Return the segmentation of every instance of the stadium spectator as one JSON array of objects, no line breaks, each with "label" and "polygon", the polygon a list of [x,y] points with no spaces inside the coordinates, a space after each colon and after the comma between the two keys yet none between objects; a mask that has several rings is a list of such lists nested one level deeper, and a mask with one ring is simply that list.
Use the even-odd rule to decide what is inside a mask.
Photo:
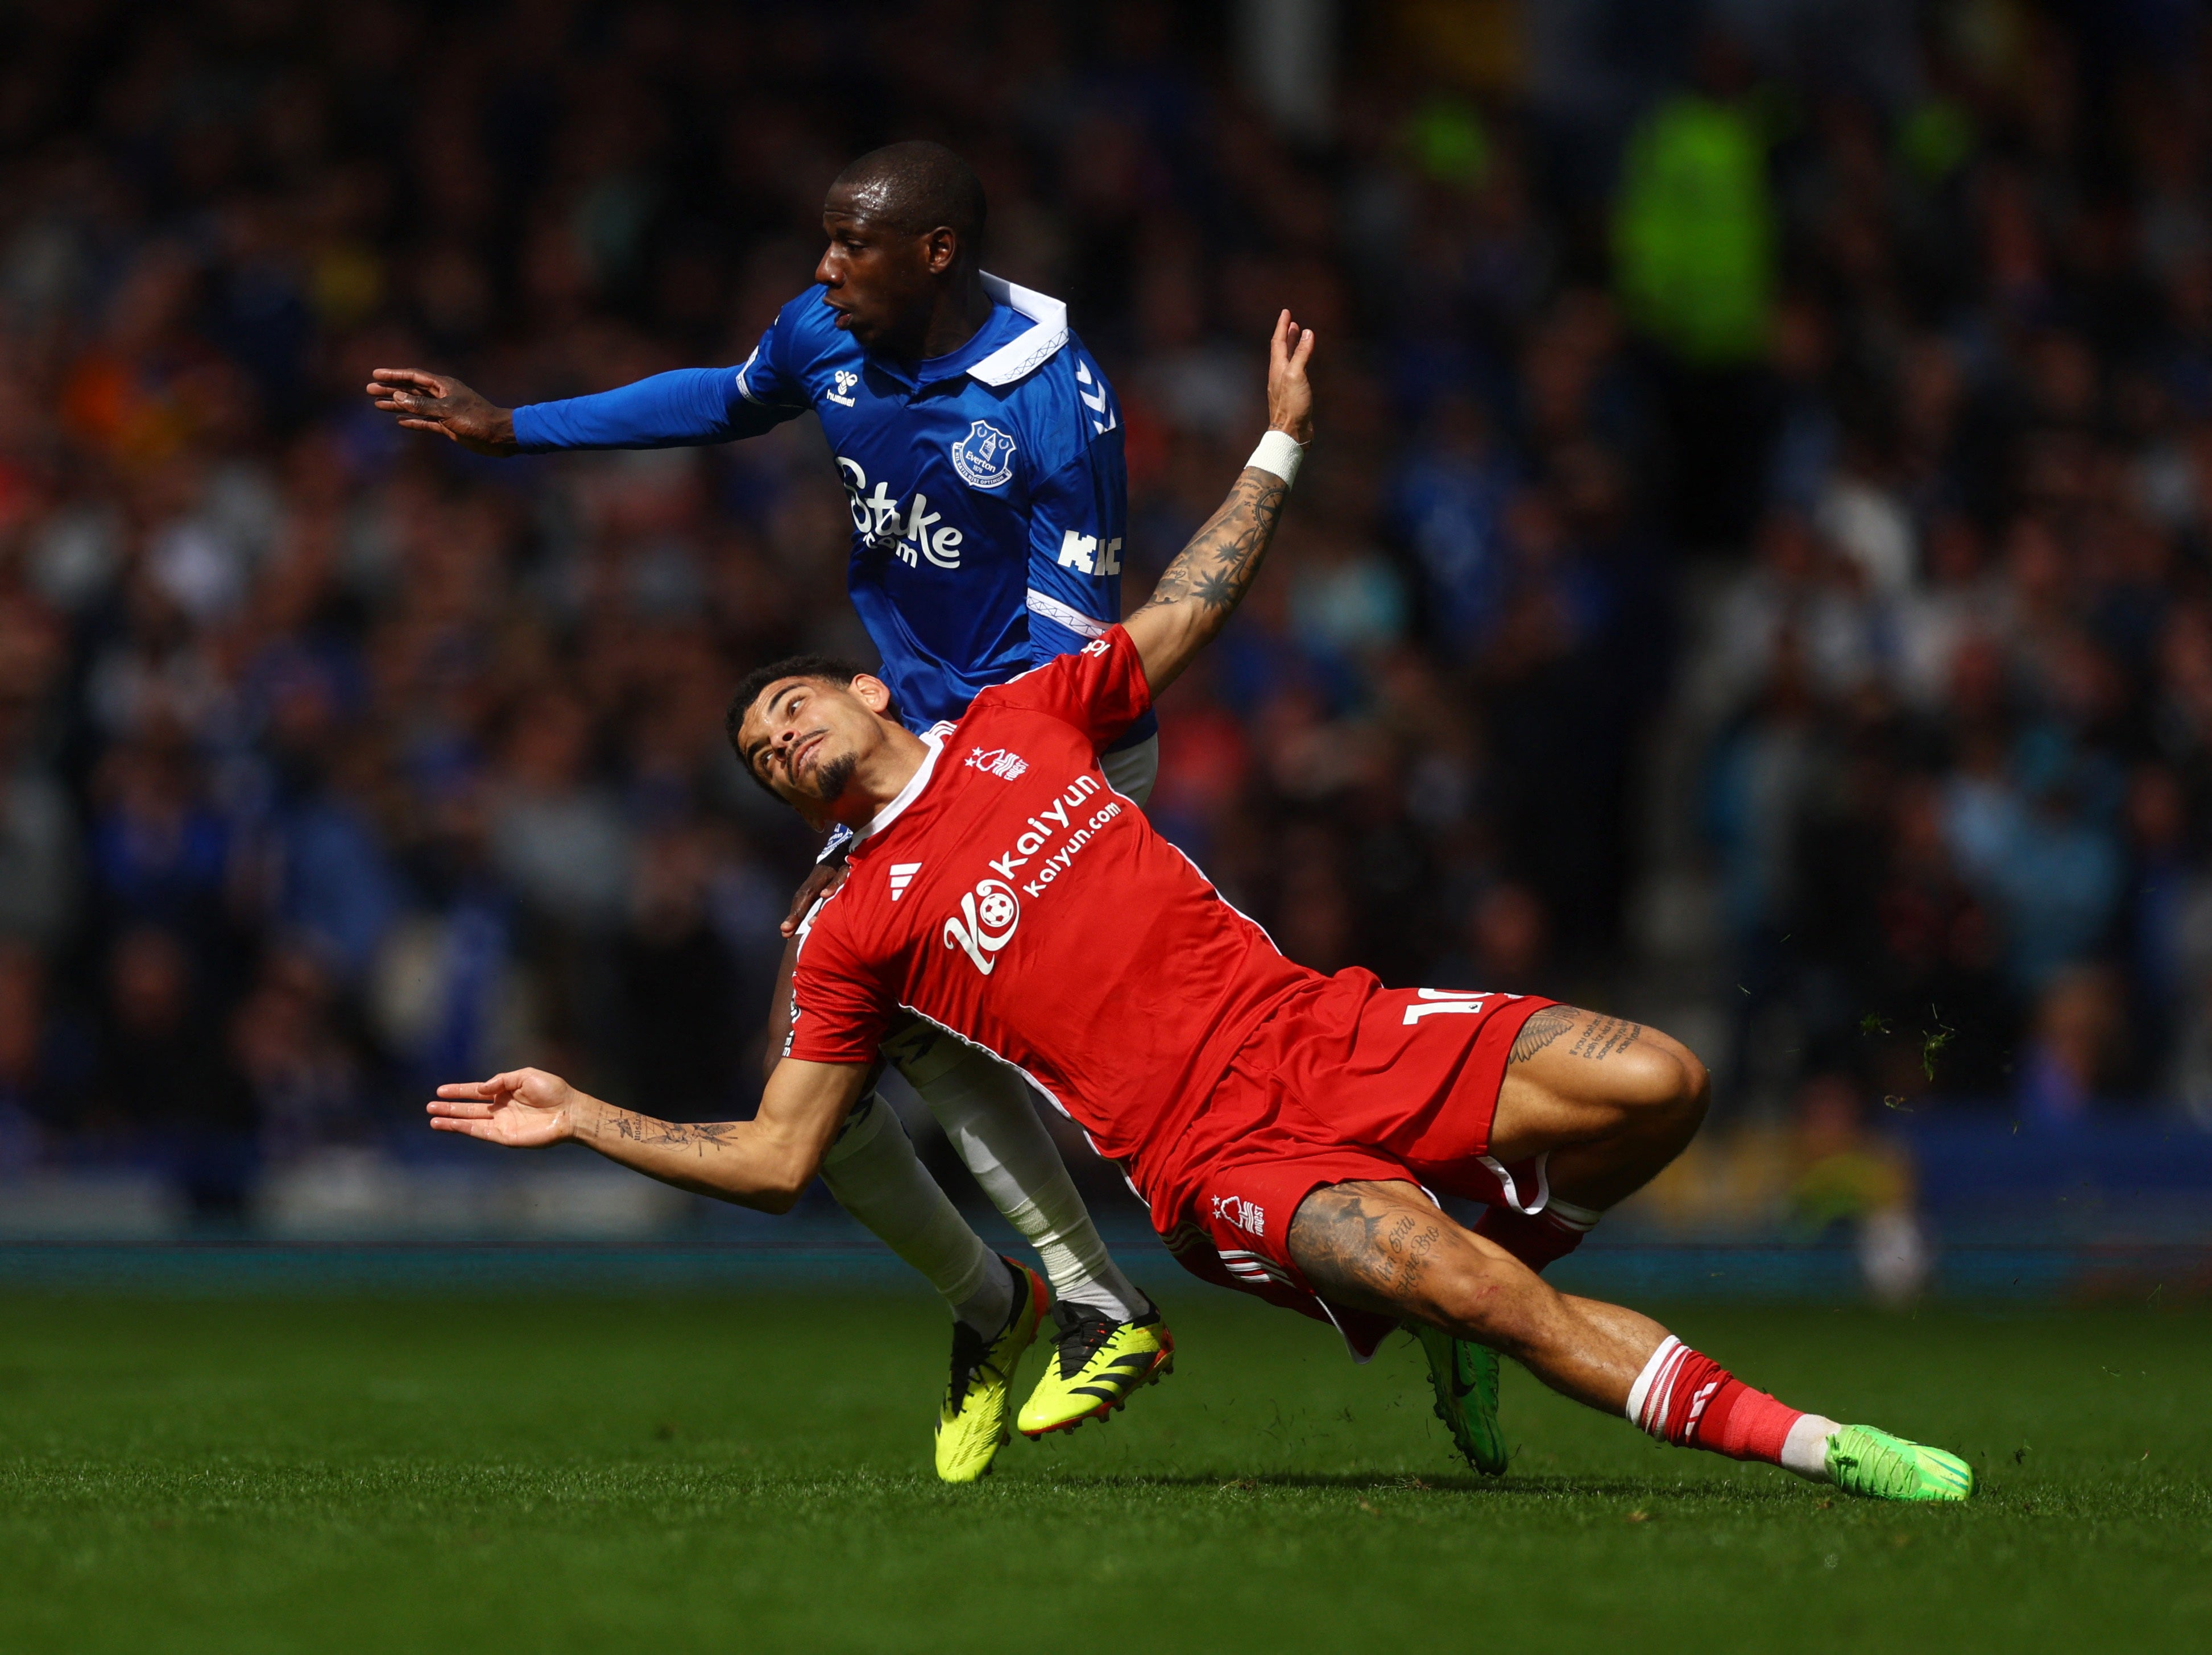
[{"label": "stadium spectator", "polygon": [[[223,1109],[287,1147],[379,1130],[426,1074],[483,1071],[528,1032],[613,1095],[649,1082],[648,1051],[692,1051],[744,1093],[764,946],[747,928],[807,852],[714,751],[716,698],[747,665],[797,648],[856,647],[833,559],[843,506],[809,435],[792,430],[724,451],[484,464],[401,440],[353,395],[371,365],[432,356],[517,402],[603,388],[681,362],[737,360],[806,274],[821,190],[844,160],[885,137],[927,131],[975,157],[993,198],[997,270],[1063,299],[1126,401],[1133,590],[1190,532],[1248,420],[1249,308],[1287,301],[1331,336],[1338,420],[1279,574],[1166,716],[1158,819],[1296,952],[1410,981],[1482,966],[1504,943],[1467,930],[1483,891],[1525,890],[1540,910],[1542,970],[1586,1001],[1637,986],[1639,892],[1685,881],[1717,899],[1692,988],[1741,1019],[1721,1106],[1785,1111],[1806,1074],[1846,1074],[1870,1091],[2018,1096],[2033,1048],[2081,1106],[2212,1092],[2212,951],[2202,918],[2212,854],[2212,226],[2202,21],[2129,10],[2080,50],[2066,16],[2027,6],[2014,50],[1932,8],[1924,27],[1833,39],[1807,8],[1781,8],[1742,37],[1562,13],[1510,68],[1406,53],[1418,6],[1348,7],[1334,137],[1274,130],[1233,90],[1205,8],[885,7],[849,15],[751,6],[532,11],[374,6],[125,9],[87,31],[62,7],[15,8],[0,26],[0,932],[35,951],[38,989],[13,1001],[40,1153],[65,1153],[70,1120],[119,1153],[129,1119],[75,1056],[93,1030],[182,994],[229,1078]],[[1449,739],[1405,739],[1413,681],[1447,691]],[[389,110],[429,98],[453,118],[394,141]]]}]

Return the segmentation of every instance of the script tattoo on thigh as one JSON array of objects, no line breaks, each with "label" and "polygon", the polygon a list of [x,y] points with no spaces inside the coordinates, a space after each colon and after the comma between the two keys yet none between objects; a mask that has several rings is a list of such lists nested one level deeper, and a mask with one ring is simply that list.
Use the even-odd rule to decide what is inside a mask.
[{"label": "script tattoo on thigh", "polygon": [[1586,1027],[1569,1054],[1598,1063],[1633,1044],[1644,1031],[1642,1025],[1620,1019],[1600,1016]]},{"label": "script tattoo on thigh", "polygon": [[1313,1284],[1327,1296],[1353,1305],[1384,1305],[1394,1309],[1416,1299],[1447,1232],[1442,1216],[1377,1200],[1346,1185],[1317,1190],[1299,1206],[1289,1237],[1291,1255]]},{"label": "script tattoo on thigh", "polygon": [[1572,1027],[1579,1013],[1573,1008],[1557,1005],[1542,1007],[1530,1016],[1521,1030],[1509,1054],[1508,1065],[1525,1062],[1561,1037]]}]

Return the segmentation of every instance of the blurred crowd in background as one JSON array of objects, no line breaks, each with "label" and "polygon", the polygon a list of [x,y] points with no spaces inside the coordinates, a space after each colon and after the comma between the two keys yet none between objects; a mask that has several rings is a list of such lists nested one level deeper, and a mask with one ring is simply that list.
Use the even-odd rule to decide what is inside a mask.
[{"label": "blurred crowd in background", "polygon": [[1981,1097],[2049,1126],[2104,1108],[2206,1108],[2212,1087],[2212,33],[2190,2],[1438,0],[1297,7],[1327,38],[1287,64],[1249,5],[860,4],[25,0],[0,12],[0,1168],[133,1159],[172,1168],[213,1209],[319,1145],[411,1142],[425,1086],[526,1059],[664,1115],[707,1118],[750,1107],[781,915],[813,846],[721,749],[723,698],[744,669],[794,647],[866,652],[844,593],[845,510],[812,421],[726,448],[492,461],[394,428],[360,393],[374,366],[447,369],[505,405],[605,388],[668,367],[736,362],[812,271],[823,186],[855,153],[894,137],[939,137],[973,161],[990,193],[987,268],[1060,297],[1121,398],[1132,488],[1130,603],[1219,498],[1261,423],[1262,340],[1281,305],[1322,333],[1320,435],[1270,570],[1223,643],[1169,698],[1154,818],[1299,960],[1414,983],[1540,990],[1628,1010],[1659,961],[1673,1004],[1701,1000],[1726,1111]]}]

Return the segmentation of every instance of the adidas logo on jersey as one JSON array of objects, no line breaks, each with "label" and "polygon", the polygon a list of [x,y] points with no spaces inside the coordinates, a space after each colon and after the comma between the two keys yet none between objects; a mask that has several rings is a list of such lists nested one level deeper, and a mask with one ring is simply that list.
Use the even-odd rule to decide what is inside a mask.
[{"label": "adidas logo on jersey", "polygon": [[890,900],[896,902],[902,897],[922,864],[918,861],[890,865],[888,873]]},{"label": "adidas logo on jersey", "polygon": [[988,750],[975,748],[965,763],[967,767],[975,768],[1008,781],[1018,779],[1029,768],[1028,761],[1002,747]]}]

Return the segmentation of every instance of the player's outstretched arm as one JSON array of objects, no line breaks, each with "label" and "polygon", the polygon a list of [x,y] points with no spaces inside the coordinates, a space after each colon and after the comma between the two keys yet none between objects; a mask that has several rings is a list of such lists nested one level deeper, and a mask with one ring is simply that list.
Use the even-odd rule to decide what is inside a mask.
[{"label": "player's outstretched arm", "polygon": [[[1273,534],[1290,490],[1288,478],[1258,464],[1247,464],[1224,504],[1164,572],[1151,597],[1125,624],[1155,697],[1168,686],[1200,648],[1219,632],[1254,581]],[[1268,384],[1269,434],[1254,460],[1262,459],[1278,432],[1300,447],[1311,438],[1312,395],[1306,371],[1315,340],[1313,331],[1297,327],[1287,310],[1280,313],[1271,343]]]},{"label": "player's outstretched arm", "polygon": [[769,1079],[757,1115],[750,1121],[700,1123],[670,1123],[611,1105],[542,1070],[526,1068],[501,1074],[484,1081],[442,1085],[426,1108],[434,1129],[458,1132],[507,1147],[537,1147],[567,1141],[582,1142],[611,1159],[678,1187],[773,1213],[788,1212],[814,1176],[824,1153],[861,1092],[868,1066],[815,1063],[786,1059]]},{"label": "player's outstretched arm", "polygon": [[399,427],[439,434],[477,453],[507,458],[521,452],[514,435],[512,410],[498,407],[457,379],[416,368],[375,368],[365,390],[379,410],[398,414]]},{"label": "player's outstretched arm", "polygon": [[[805,411],[805,399],[776,392],[767,400],[744,390],[736,368],[683,368],[664,372],[611,390],[564,400],[501,409],[453,377],[411,368],[378,368],[366,388],[379,410],[397,414],[402,428],[440,434],[477,452],[501,456],[570,449],[650,449],[702,445],[756,435]],[[746,370],[761,386],[769,384],[758,351]]]}]

